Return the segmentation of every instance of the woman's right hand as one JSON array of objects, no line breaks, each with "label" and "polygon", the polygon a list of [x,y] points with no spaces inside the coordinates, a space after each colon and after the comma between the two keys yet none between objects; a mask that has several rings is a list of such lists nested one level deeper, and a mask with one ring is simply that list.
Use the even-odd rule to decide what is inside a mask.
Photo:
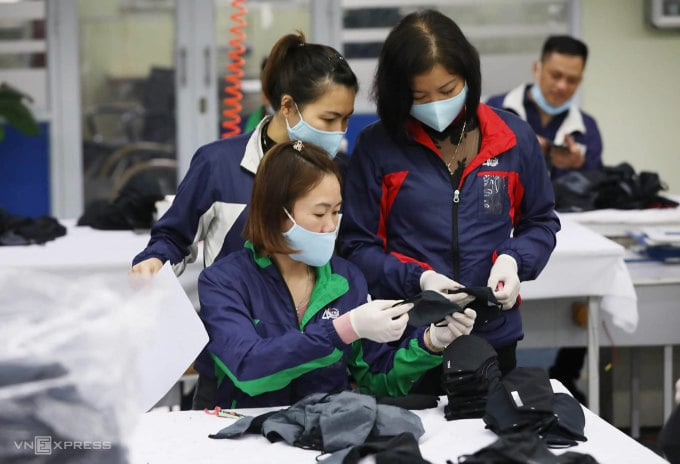
[{"label": "woman's right hand", "polygon": [[140,262],[135,265],[130,269],[129,274],[138,274],[142,276],[153,276],[160,270],[163,265],[163,263],[160,259],[153,257]]},{"label": "woman's right hand", "polygon": [[402,335],[408,323],[408,311],[413,307],[413,303],[402,304],[393,306],[399,300],[375,300],[364,304],[352,310],[349,314],[351,324],[354,331],[359,337],[382,343],[398,340]]}]

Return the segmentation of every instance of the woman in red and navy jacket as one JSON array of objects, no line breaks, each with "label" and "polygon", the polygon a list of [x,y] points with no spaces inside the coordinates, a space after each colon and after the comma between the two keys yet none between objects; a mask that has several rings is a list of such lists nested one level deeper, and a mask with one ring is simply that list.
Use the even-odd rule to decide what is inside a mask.
[{"label": "woman in red and navy jacket", "polygon": [[[472,330],[490,342],[498,352],[501,371],[505,373],[515,367],[516,344],[523,336],[518,298],[520,281],[535,279],[546,264],[554,247],[560,224],[554,210],[554,196],[541,150],[530,127],[515,115],[480,104],[481,77],[478,53],[453,21],[442,14],[432,10],[409,14],[393,29],[386,40],[379,59],[374,88],[380,120],[364,129],[359,135],[351,158],[343,191],[344,217],[338,242],[340,254],[359,266],[366,276],[370,294],[376,298],[404,298],[427,289],[440,291],[461,305],[471,301],[464,293],[450,294],[446,291],[466,286],[489,286],[503,306],[504,316]],[[433,372],[432,386],[437,387],[440,378]]]},{"label": "woman in red and navy jacket", "polygon": [[264,157],[255,176],[250,208],[245,228],[246,247],[217,261],[203,271],[199,279],[200,314],[211,339],[194,365],[200,374],[193,407],[260,407],[292,404],[312,393],[334,393],[350,388],[348,368],[361,392],[379,396],[401,396],[407,394],[428,370],[442,363],[442,349],[459,335],[470,333],[476,314],[472,309],[447,317],[447,323],[418,328],[402,338],[413,303],[401,304],[394,300],[375,300],[368,302],[366,281],[356,266],[333,254],[342,199],[337,167],[324,150],[306,142],[297,141],[275,145]]}]

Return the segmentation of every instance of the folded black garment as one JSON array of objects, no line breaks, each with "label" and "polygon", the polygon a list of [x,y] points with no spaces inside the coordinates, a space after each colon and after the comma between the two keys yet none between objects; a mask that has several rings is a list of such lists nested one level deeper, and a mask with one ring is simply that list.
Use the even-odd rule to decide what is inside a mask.
[{"label": "folded black garment", "polygon": [[468,464],[521,464],[530,463],[553,464],[599,464],[591,455],[574,452],[567,452],[560,455],[553,454],[547,447],[535,434],[526,433],[517,433],[501,436],[498,440],[470,455],[458,456],[458,462]]},{"label": "folded black garment", "polygon": [[464,293],[475,297],[475,300],[465,306],[475,310],[477,314],[474,327],[477,328],[503,316],[502,305],[495,297],[491,288],[479,286],[480,287],[465,287],[449,291],[450,294]]},{"label": "folded black garment", "polygon": [[497,356],[497,354],[493,347],[484,339],[471,333],[470,335],[457,337],[446,348],[443,353],[443,373],[445,375],[463,372],[475,372],[489,360]]},{"label": "folded black garment", "polygon": [[542,463],[540,464],[559,464],[558,459],[537,436],[531,433],[523,432],[525,433],[515,433],[502,436],[493,443],[485,447],[470,455],[463,455],[458,458],[458,462],[463,462],[466,464],[494,464],[498,463],[511,464]]},{"label": "folded black garment", "polygon": [[404,396],[389,397],[383,397],[377,398],[377,403],[401,407],[402,408],[412,410],[420,410],[434,408],[438,406],[439,397],[435,395],[419,394],[412,393]]},{"label": "folded black garment", "polygon": [[579,441],[584,442],[588,439],[584,436],[585,418],[581,405],[575,398],[568,394],[562,393],[555,393],[553,399],[553,404],[554,414],[557,420],[547,431],[543,433],[543,439],[550,448],[563,448],[577,445]]},{"label": "folded black garment", "polygon": [[505,390],[507,397],[518,411],[525,411],[553,413],[553,398],[554,394],[547,374],[544,369],[537,367],[518,367],[509,372],[502,380],[501,383]]},{"label": "folded black garment", "polygon": [[462,312],[464,309],[455,303],[450,301],[443,295],[435,291],[430,290],[426,290],[413,297],[399,302],[395,305],[406,303],[413,303],[414,307],[409,312],[409,320],[408,325],[415,327],[420,327],[444,320],[445,316],[458,312]]},{"label": "folded black garment", "polygon": [[553,412],[553,392],[547,375],[543,369],[539,368],[520,367],[512,370],[493,388],[489,392],[485,414],[483,418],[488,427],[499,435],[514,432],[520,430],[527,430],[540,435],[550,428],[557,419]]}]

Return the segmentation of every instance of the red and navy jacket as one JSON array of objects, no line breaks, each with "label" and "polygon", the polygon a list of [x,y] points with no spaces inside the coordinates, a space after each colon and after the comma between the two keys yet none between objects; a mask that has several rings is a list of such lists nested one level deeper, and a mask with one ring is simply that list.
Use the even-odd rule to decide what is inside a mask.
[{"label": "red and navy jacket", "polygon": [[361,339],[349,344],[343,342],[334,327],[333,320],[367,301],[367,287],[363,275],[354,265],[339,257],[334,257],[326,265],[316,268],[316,280],[307,309],[299,323],[292,297],[280,273],[268,256],[258,256],[248,241],[246,247],[218,260],[203,270],[199,278],[200,314],[210,338],[209,343],[195,362],[195,369],[204,376],[217,379],[218,385],[215,404],[224,407],[261,407],[293,404],[310,393],[336,393],[350,388],[347,372],[348,368],[361,392],[378,396],[401,396],[407,394],[427,370],[441,364],[443,356],[429,352],[423,342],[424,328],[417,329],[395,344],[383,344]]},{"label": "red and navy jacket", "polygon": [[[339,253],[357,265],[365,274],[370,294],[375,298],[405,298],[420,292],[419,278],[426,269],[432,269],[467,286],[486,286],[492,264],[499,254],[508,254],[517,261],[520,280],[534,280],[546,264],[555,246],[560,223],[554,211],[554,194],[536,135],[526,123],[513,114],[480,104],[477,113],[481,138],[480,152],[468,163],[459,179],[452,177],[437,148],[418,121],[409,119],[408,128],[413,140],[396,143],[379,121],[364,128],[357,139],[343,187],[343,219],[338,241]],[[505,312],[505,317],[491,322],[475,331],[498,348],[523,338],[518,300],[516,307]]]}]

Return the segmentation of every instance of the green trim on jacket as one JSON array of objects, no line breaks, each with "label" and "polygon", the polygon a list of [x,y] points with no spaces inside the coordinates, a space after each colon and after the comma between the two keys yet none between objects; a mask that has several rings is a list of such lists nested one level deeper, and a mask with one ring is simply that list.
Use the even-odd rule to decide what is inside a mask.
[{"label": "green trim on jacket", "polygon": [[394,355],[392,368],[386,373],[373,373],[363,357],[363,348],[360,340],[353,342],[349,368],[359,387],[361,393],[370,394],[377,397],[388,396],[394,397],[407,395],[412,387],[426,372],[442,363],[442,356],[438,354],[433,354],[420,346],[417,339],[411,339],[407,348],[399,348]]}]

